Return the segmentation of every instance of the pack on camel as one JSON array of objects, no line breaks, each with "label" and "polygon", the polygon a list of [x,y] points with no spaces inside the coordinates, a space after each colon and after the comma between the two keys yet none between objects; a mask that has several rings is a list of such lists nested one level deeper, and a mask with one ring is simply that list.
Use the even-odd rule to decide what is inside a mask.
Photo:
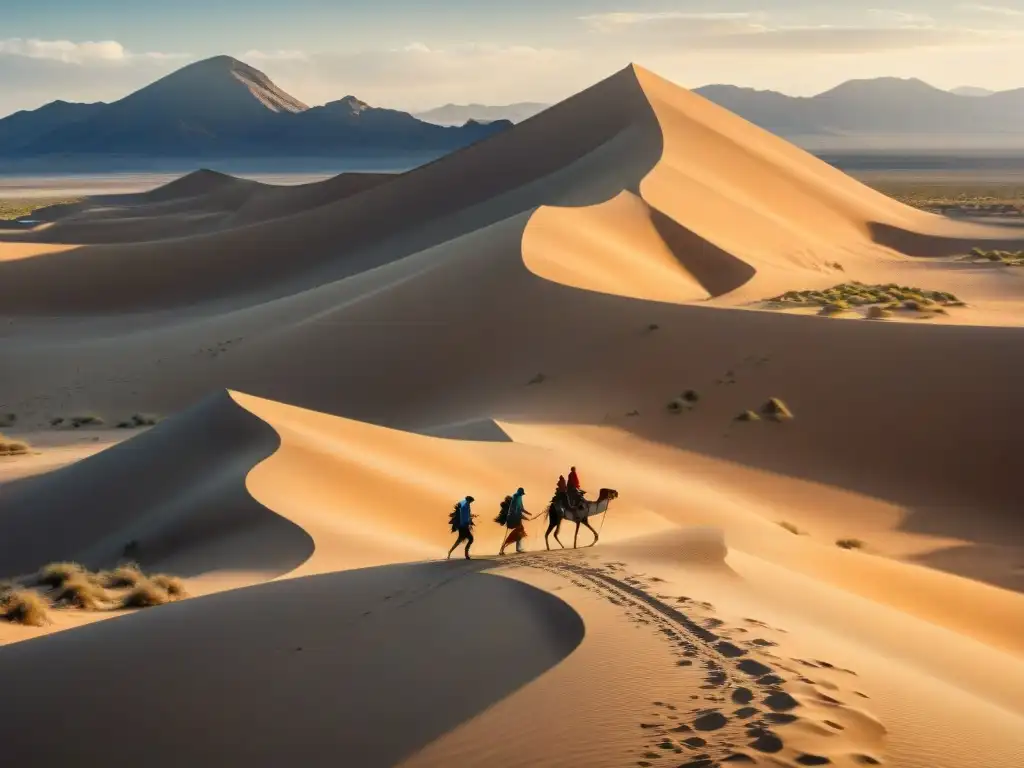
[{"label": "pack on camel", "polygon": [[615,489],[601,488],[597,500],[586,500],[583,490],[579,494],[579,503],[574,506],[570,504],[569,496],[561,481],[547,509],[549,525],[545,534],[545,545],[550,551],[549,536],[553,531],[559,546],[564,547],[558,536],[562,520],[568,520],[575,523],[573,548],[577,548],[578,533],[581,524],[587,527],[594,535],[594,540],[589,547],[597,543],[599,535],[589,522],[589,518],[603,513],[607,511],[610,501],[618,497],[619,493]]}]

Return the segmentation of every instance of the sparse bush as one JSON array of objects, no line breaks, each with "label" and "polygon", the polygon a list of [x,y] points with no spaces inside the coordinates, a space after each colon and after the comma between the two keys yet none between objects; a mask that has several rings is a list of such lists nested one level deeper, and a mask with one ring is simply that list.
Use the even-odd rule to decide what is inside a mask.
[{"label": "sparse bush", "polygon": [[109,597],[105,589],[89,577],[85,572],[68,578],[56,591],[53,598],[54,603],[58,605],[65,605],[85,610],[100,610],[106,607],[109,601]]},{"label": "sparse bush", "polygon": [[687,409],[687,403],[680,397],[672,399],[668,404],[667,409],[672,413],[681,413]]},{"label": "sparse bush", "polygon": [[103,419],[97,415],[93,414],[83,414],[70,417],[70,423],[73,428],[77,429],[86,426],[91,426],[95,427],[102,426],[104,423]]},{"label": "sparse bush", "polygon": [[57,562],[46,565],[40,570],[36,579],[37,583],[55,589],[61,587],[68,580],[76,576],[87,575],[87,571],[80,564],[72,562]]},{"label": "sparse bush", "polygon": [[760,421],[761,419],[759,415],[753,411],[747,410],[738,415],[735,419],[735,421],[744,422],[751,422]]},{"label": "sparse bush", "polygon": [[863,541],[853,538],[846,538],[844,539],[840,539],[835,542],[836,546],[848,550],[864,548],[865,544]]},{"label": "sparse bush", "polygon": [[51,427],[58,427],[62,425],[65,421],[63,417],[54,417],[49,422]]},{"label": "sparse bush", "polygon": [[766,416],[774,420],[779,421],[793,418],[793,414],[787,406],[782,400],[772,397],[761,408],[761,413]]},{"label": "sparse bush", "polygon": [[682,398],[685,401],[689,403],[695,403],[699,401],[700,397],[699,393],[694,390],[690,389],[683,393]]},{"label": "sparse bush", "polygon": [[145,576],[137,565],[133,563],[119,566],[113,570],[99,573],[96,577],[96,581],[104,587],[110,589],[119,589],[133,587],[145,580]]},{"label": "sparse bush", "polygon": [[122,597],[121,607],[126,609],[159,606],[167,603],[171,600],[169,592],[148,579],[138,584]]},{"label": "sparse bush", "polygon": [[870,319],[878,320],[892,317],[892,313],[889,309],[879,306],[871,306],[868,311],[866,317]]},{"label": "sparse bush", "polygon": [[188,596],[183,580],[178,577],[165,574],[156,574],[149,579],[153,584],[165,591],[172,600],[184,598]]},{"label": "sparse bush", "polygon": [[655,323],[652,323],[648,325],[648,331],[652,331],[650,332],[656,331],[660,329],[660,325],[659,325]]},{"label": "sparse bush", "polygon": [[820,310],[819,314],[826,316],[831,316],[840,314],[850,309],[850,305],[845,301],[834,301],[826,304]]},{"label": "sparse bush", "polygon": [[46,599],[36,591],[24,589],[15,589],[0,595],[0,614],[6,621],[31,626],[44,626],[48,621],[48,605]]},{"label": "sparse bush", "polygon": [[23,441],[11,440],[0,433],[0,456],[24,455],[29,453],[29,445]]},{"label": "sparse bush", "polygon": [[781,521],[777,524],[784,529],[795,535],[801,535],[802,533],[799,528],[795,525],[789,522],[785,521]]}]

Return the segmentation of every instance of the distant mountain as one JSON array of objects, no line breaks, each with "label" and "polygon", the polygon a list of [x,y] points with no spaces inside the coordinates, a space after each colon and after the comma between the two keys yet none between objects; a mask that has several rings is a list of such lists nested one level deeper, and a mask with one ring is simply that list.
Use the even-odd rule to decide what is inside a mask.
[{"label": "distant mountain", "polygon": [[445,151],[458,148],[510,127],[507,121],[486,125],[472,122],[460,127],[441,127],[399,111],[373,108],[351,96],[313,109],[278,88],[263,72],[228,56],[219,56],[187,66],[111,104],[77,105],[55,102],[32,112],[18,113],[0,121],[0,155],[12,158],[51,156],[129,156],[155,158],[194,157],[270,157],[331,156],[351,151]]},{"label": "distant mountain", "polygon": [[21,146],[60,127],[72,124],[95,116],[107,104],[101,103],[71,103],[57,100],[35,110],[26,110],[17,112],[0,121],[0,148]]},{"label": "distant mountain", "polygon": [[695,89],[697,93],[762,127],[788,138],[800,136],[970,136],[989,137],[1010,135],[1024,137],[1024,89],[994,93],[983,97],[966,97],[936,88],[918,79],[879,78],[867,80],[852,80],[812,97],[793,97],[771,91],[760,91],[728,85],[710,85]]},{"label": "distant mountain", "polygon": [[951,89],[950,90],[951,93],[962,96],[973,96],[982,97],[992,95],[997,92],[985,88],[970,86],[963,86]]},{"label": "distant mountain", "polygon": [[533,102],[521,102],[502,106],[475,104],[461,105],[449,104],[416,114],[418,119],[441,125],[462,125],[469,121],[485,123],[501,120],[507,120],[513,123],[521,122],[546,109],[550,105]]}]

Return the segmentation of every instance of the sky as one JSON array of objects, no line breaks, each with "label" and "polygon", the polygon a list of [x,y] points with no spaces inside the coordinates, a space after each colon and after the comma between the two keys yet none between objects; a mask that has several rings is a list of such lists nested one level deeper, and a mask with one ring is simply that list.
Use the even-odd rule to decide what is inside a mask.
[{"label": "sky", "polygon": [[804,96],[818,93],[848,79],[884,76],[918,77],[942,89],[971,84],[996,90],[1024,87],[1024,0],[992,0],[993,4],[932,0],[488,0],[175,0],[36,0],[5,7],[0,28],[0,115],[53,101],[112,101],[188,63],[214,55],[230,54],[262,70],[284,89],[311,106],[352,94],[374,105],[418,111],[448,103],[505,104],[520,101],[554,103],[634,62],[686,87],[722,82]]}]

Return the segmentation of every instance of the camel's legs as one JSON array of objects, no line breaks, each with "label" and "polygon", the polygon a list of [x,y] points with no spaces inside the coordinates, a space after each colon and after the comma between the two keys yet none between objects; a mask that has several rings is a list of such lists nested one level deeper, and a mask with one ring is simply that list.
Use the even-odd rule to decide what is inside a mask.
[{"label": "camel's legs", "polygon": [[560,530],[561,521],[560,519],[557,525],[554,532],[554,536],[556,540],[561,548],[565,548],[564,544],[560,540],[558,534]]},{"label": "camel's legs", "polygon": [[580,525],[580,521],[575,521],[575,528],[573,548],[577,547],[578,534]]},{"label": "camel's legs", "polygon": [[561,546],[561,543],[558,538],[558,529],[560,526],[560,521],[550,522],[545,534],[545,540],[546,548],[550,551],[549,540],[549,535],[554,531],[556,540]]},{"label": "camel's legs", "polygon": [[589,523],[587,519],[585,519],[581,522],[594,534],[594,540],[590,546],[592,546],[597,543],[599,537],[597,532]]}]

